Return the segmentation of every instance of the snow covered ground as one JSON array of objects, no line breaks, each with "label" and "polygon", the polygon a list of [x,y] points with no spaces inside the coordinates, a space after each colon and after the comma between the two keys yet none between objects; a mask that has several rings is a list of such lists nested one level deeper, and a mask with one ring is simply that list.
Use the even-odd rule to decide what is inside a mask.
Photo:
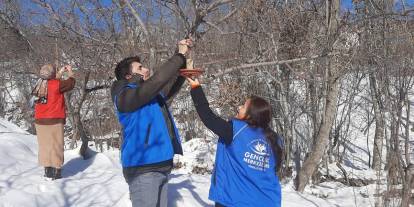
[{"label": "snow covered ground", "polygon": [[[37,165],[37,144],[36,137],[0,118],[0,207],[23,206],[75,206],[79,207],[86,206],[101,206],[130,207],[128,188],[123,178],[118,158],[120,152],[114,151],[98,153],[89,160],[83,160],[77,155],[78,149],[65,151],[65,163],[63,167],[63,179],[55,181],[47,181],[43,179],[43,169]],[[210,174],[193,174],[190,169],[196,164],[207,150],[214,150],[195,139],[186,143],[184,147],[186,155],[177,159],[186,166],[172,172],[169,188],[169,206],[186,207],[213,206],[212,202],[208,200],[208,193],[210,182]],[[357,188],[346,187],[339,183],[324,183],[320,185],[308,187],[305,193],[301,194],[294,191],[292,182],[283,185],[283,207],[306,207],[317,206],[321,207],[348,206],[374,206],[374,199],[372,195],[375,191],[374,185]],[[208,164],[200,167],[211,168],[212,157],[208,157],[203,162]]]}]

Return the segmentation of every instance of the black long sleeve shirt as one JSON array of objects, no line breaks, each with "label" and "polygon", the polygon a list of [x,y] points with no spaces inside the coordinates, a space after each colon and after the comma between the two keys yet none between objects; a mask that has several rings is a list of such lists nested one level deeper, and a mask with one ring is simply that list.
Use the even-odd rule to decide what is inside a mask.
[{"label": "black long sleeve shirt", "polygon": [[201,86],[191,89],[191,96],[195,106],[196,110],[205,126],[220,137],[225,143],[227,145],[231,144],[233,139],[233,125],[231,121],[227,121],[221,118],[214,113],[209,106],[207,99]]},{"label": "black long sleeve shirt", "polygon": [[[154,98],[161,92],[163,92],[167,100],[174,96],[178,92],[185,80],[182,76],[177,78],[179,69],[185,67],[185,58],[182,54],[178,54],[178,53],[163,64],[156,71],[148,80],[144,81],[137,77],[135,77],[129,80],[119,80],[114,82],[111,89],[112,100],[114,101],[116,95],[117,97],[117,109],[121,112],[132,112],[151,101]],[[121,92],[129,83],[135,83],[139,85],[139,87],[134,89],[130,88],[125,90]],[[167,86],[168,83],[175,78],[176,82],[170,87]]]}]

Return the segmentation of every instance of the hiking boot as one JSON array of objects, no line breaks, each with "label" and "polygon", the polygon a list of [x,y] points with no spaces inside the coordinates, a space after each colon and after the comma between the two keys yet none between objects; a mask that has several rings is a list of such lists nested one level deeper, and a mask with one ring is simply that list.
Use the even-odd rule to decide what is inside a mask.
[{"label": "hiking boot", "polygon": [[53,168],[53,176],[52,179],[54,180],[63,178],[62,177],[61,172],[61,168]]},{"label": "hiking boot", "polygon": [[53,176],[53,172],[54,174],[53,169],[52,167],[46,167],[44,168],[45,172],[44,177],[48,178],[52,178]]}]

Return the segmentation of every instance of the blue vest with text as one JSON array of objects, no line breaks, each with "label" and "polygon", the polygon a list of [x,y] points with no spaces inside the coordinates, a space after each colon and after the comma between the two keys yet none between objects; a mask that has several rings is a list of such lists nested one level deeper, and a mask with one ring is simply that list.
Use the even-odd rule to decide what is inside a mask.
[{"label": "blue vest with text", "polygon": [[[116,106],[117,102],[117,96],[125,90],[129,88],[137,88],[137,84],[128,84],[124,89],[119,92],[114,101],[117,114],[123,130],[123,140],[121,148],[121,161],[123,167],[133,167],[156,163],[173,159],[174,151],[171,137],[167,125],[167,121],[164,116],[157,97],[153,98],[150,102],[141,107],[134,112],[124,113],[118,111]],[[178,132],[169,110],[168,114],[174,128],[175,135],[180,145],[181,145]],[[162,96],[162,101],[165,101]]]},{"label": "blue vest with text", "polygon": [[281,189],[278,177],[275,173],[275,167],[276,163],[270,146],[267,142],[262,129],[249,127],[246,122],[239,120],[232,120],[233,126],[233,140],[231,144],[226,146],[223,139],[219,139],[217,147],[215,166],[214,172],[212,176],[209,195],[209,199],[228,207],[250,207],[254,206],[267,207],[281,207]]}]

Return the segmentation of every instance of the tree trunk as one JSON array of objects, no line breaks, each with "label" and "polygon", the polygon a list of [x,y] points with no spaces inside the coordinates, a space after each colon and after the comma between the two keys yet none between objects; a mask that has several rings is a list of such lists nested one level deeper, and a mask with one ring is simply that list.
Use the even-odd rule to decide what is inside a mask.
[{"label": "tree trunk", "polygon": [[81,147],[79,153],[84,159],[88,159],[86,153],[88,146],[88,141],[89,141],[84,129],[81,119],[81,115],[80,112],[84,101],[85,101],[87,93],[86,92],[87,82],[88,84],[90,74],[91,72],[89,71],[85,73],[84,83],[81,90],[81,96],[80,98],[78,107],[75,113],[75,121],[77,125],[78,132],[80,136],[82,142]]},{"label": "tree trunk", "polygon": [[[302,193],[309,181],[309,178],[313,175],[325,152],[328,146],[330,131],[334,120],[337,103],[337,98],[339,91],[339,77],[337,77],[338,68],[337,64],[333,62],[334,57],[327,59],[327,73],[326,97],[324,109],[324,114],[321,120],[321,123],[316,139],[309,155],[305,160],[301,169],[297,177],[296,190]],[[340,4],[340,0],[326,0],[326,15],[328,28],[327,29],[327,45],[333,45],[335,35],[338,28],[338,20]]]},{"label": "tree trunk", "polygon": [[70,100],[70,96],[67,96],[68,100],[67,99],[66,105],[68,108],[70,116],[69,118],[71,119],[73,126],[73,134],[72,139],[71,148],[74,148],[77,140],[81,139],[82,142],[81,147],[79,153],[84,159],[87,159],[86,150],[87,152],[88,144],[88,138],[83,125],[81,118],[81,109],[84,102],[86,98],[87,93],[86,90],[87,83],[89,80],[90,70],[85,73],[83,84],[82,82],[80,96],[76,106],[75,107],[71,105]]},{"label": "tree trunk", "polygon": [[384,133],[384,120],[381,108],[379,107],[383,104],[381,104],[381,99],[379,91],[377,89],[377,85],[375,75],[372,73],[370,73],[369,76],[371,92],[374,112],[375,124],[374,146],[373,151],[373,156],[372,169],[379,170],[381,169],[382,149],[383,145]]},{"label": "tree trunk", "polygon": [[303,192],[304,189],[308,183],[310,178],[313,174],[322,158],[328,145],[329,135],[335,115],[335,113],[337,102],[338,90],[339,92],[338,80],[331,78],[329,81],[325,107],[325,111],[321,121],[321,125],[317,136],[316,141],[311,150],[309,157],[304,161],[303,166],[299,173],[296,187],[299,192]]},{"label": "tree trunk", "polygon": [[283,131],[281,131],[283,136],[284,142],[284,154],[285,156],[283,161],[284,165],[280,168],[282,176],[287,175],[289,171],[289,161],[291,160],[292,140],[292,119],[289,112],[290,112],[289,107],[290,100],[289,99],[289,87],[290,83],[289,80],[290,73],[286,72],[282,72],[281,82],[280,87],[280,94],[279,96],[281,100],[280,103],[281,111],[279,112],[283,113]]},{"label": "tree trunk", "polygon": [[406,168],[405,171],[405,182],[403,183],[402,196],[401,206],[404,207],[408,207],[410,206],[410,202],[412,193],[412,178],[413,176],[410,168]]},{"label": "tree trunk", "polygon": [[404,170],[404,176],[405,174],[403,185],[401,206],[404,207],[409,207],[411,197],[412,193],[412,187],[411,182],[412,184],[412,178],[413,174],[412,169],[413,167],[410,160],[409,137],[410,131],[409,126],[410,128],[409,119],[411,114],[410,113],[410,107],[408,95],[405,97],[406,115],[407,121],[405,125],[405,155],[405,162],[407,166]]}]

